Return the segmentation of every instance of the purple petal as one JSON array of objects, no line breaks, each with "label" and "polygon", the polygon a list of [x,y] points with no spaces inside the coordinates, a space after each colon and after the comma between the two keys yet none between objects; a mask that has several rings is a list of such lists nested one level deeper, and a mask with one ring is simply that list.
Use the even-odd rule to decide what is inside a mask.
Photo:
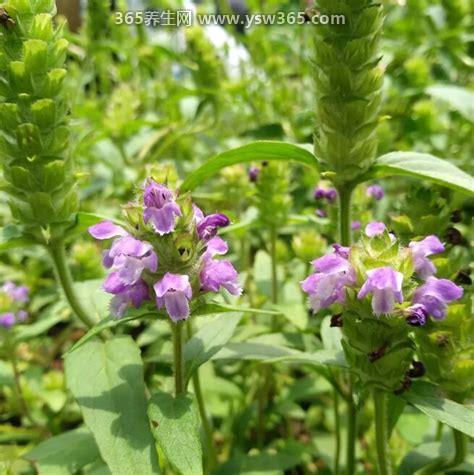
[{"label": "purple petal", "polygon": [[382,222],[375,222],[375,221],[368,224],[367,225],[365,229],[365,233],[368,237],[372,237],[377,236],[382,234],[386,231],[386,227],[384,223]]},{"label": "purple petal", "polygon": [[257,167],[252,166],[252,167],[249,168],[248,173],[248,177],[250,182],[255,182],[257,181],[260,174],[260,169]]},{"label": "purple petal", "polygon": [[336,254],[341,257],[345,259],[348,259],[350,251],[350,247],[341,246],[340,244],[336,243],[335,243],[331,245],[335,251]]},{"label": "purple petal", "polygon": [[314,198],[316,199],[320,199],[325,198],[326,194],[326,190],[324,188],[318,187],[314,190]]},{"label": "purple petal", "polygon": [[226,289],[233,295],[239,295],[242,293],[242,289],[238,281],[238,273],[229,261],[209,260],[205,262],[200,274],[200,281],[202,290],[207,291],[219,292],[220,287],[224,287]]},{"label": "purple petal", "polygon": [[15,316],[13,313],[9,312],[8,313],[0,314],[0,326],[6,329],[11,329],[9,328],[13,327],[16,322]]},{"label": "purple petal", "polygon": [[331,188],[327,190],[325,194],[325,198],[326,198],[328,202],[332,203],[336,201],[338,194],[336,190],[337,189]]},{"label": "purple petal", "polygon": [[203,257],[204,260],[209,259],[217,255],[225,255],[228,251],[228,246],[226,242],[222,238],[218,237],[215,237],[207,242],[207,247]]},{"label": "purple petal", "polygon": [[173,192],[163,185],[157,183],[153,180],[149,179],[145,187],[144,194],[144,203],[146,207],[153,208],[161,208],[167,203],[173,200]]},{"label": "purple petal", "polygon": [[378,315],[391,313],[394,307],[395,301],[402,303],[403,301],[402,289],[403,275],[390,267],[382,267],[367,271],[367,279],[358,293],[358,299],[364,298],[367,294],[372,293],[372,307],[375,315]]},{"label": "purple petal", "polygon": [[160,236],[174,231],[176,224],[176,217],[180,216],[182,215],[180,207],[174,202],[170,202],[165,204],[162,208],[146,208],[144,211],[144,220],[146,223],[150,222],[155,230]]},{"label": "purple petal", "polygon": [[186,319],[190,313],[188,300],[184,292],[180,291],[173,292],[168,292],[164,297],[165,306],[168,313],[171,319],[175,322]]},{"label": "purple petal", "polygon": [[320,209],[316,209],[315,213],[316,215],[317,216],[321,218],[326,218],[327,216],[327,212],[324,210]]},{"label": "purple petal", "polygon": [[384,190],[381,186],[377,185],[372,185],[367,188],[366,192],[367,196],[375,199],[379,201],[383,198],[385,194]]},{"label": "purple petal", "polygon": [[192,290],[189,281],[189,277],[185,275],[166,273],[163,278],[154,285],[154,289],[157,297],[160,298],[164,296],[167,292],[174,291],[180,291],[184,293],[189,299],[192,297]]},{"label": "purple petal", "polygon": [[16,315],[16,317],[17,321],[22,322],[26,321],[28,318],[28,312],[24,310],[19,310]]},{"label": "purple petal", "polygon": [[355,230],[359,230],[361,229],[361,225],[360,221],[356,220],[351,222],[351,229],[355,231]]},{"label": "purple petal", "polygon": [[204,214],[200,208],[196,205],[193,203],[192,205],[193,209],[194,217],[197,223],[204,219]]},{"label": "purple petal", "polygon": [[122,292],[126,289],[126,285],[120,277],[118,272],[113,272],[108,275],[103,285],[103,289],[108,293],[117,294]]},{"label": "purple petal", "polygon": [[351,267],[349,262],[344,258],[337,254],[328,254],[311,262],[313,266],[316,271],[324,273],[343,272],[348,272]]},{"label": "purple petal", "polygon": [[206,241],[210,239],[216,235],[218,228],[229,226],[230,222],[229,218],[223,214],[213,214],[203,218],[197,225],[197,231],[200,238]]},{"label": "purple petal", "polygon": [[406,320],[409,325],[414,326],[421,326],[425,325],[428,316],[428,312],[424,305],[419,304],[415,304],[406,309],[406,316],[407,314]]},{"label": "purple petal", "polygon": [[100,240],[104,240],[119,236],[126,236],[127,232],[121,227],[116,225],[110,221],[104,221],[99,223],[88,228],[89,234],[95,238]]}]

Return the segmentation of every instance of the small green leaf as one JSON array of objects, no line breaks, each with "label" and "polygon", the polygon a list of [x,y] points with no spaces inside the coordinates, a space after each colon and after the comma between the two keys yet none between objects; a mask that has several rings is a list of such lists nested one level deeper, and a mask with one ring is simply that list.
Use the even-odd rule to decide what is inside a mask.
[{"label": "small green leaf", "polygon": [[403,395],[404,399],[424,413],[431,417],[474,438],[474,410],[443,397],[437,387],[427,382],[415,382],[410,390]]},{"label": "small green leaf", "polygon": [[194,398],[191,394],[181,394],[176,397],[164,392],[154,393],[148,405],[148,413],[153,429],[153,434],[167,459],[182,475],[202,475],[202,451],[200,439],[200,424],[199,413]]},{"label": "small green leaf", "polygon": [[465,193],[470,194],[474,194],[474,178],[446,160],[441,159],[429,154],[413,152],[393,152],[377,158],[373,166],[364,179],[378,178],[395,175],[407,176],[417,178],[428,181]]},{"label": "small green leaf", "polygon": [[112,473],[149,475],[160,473],[155,446],[146,412],[145,388],[142,362],[139,349],[131,337],[117,337],[104,343],[97,339],[89,341],[76,351],[67,355],[65,362],[67,384],[80,407],[86,424],[93,434],[102,457],[109,467]]},{"label": "small green leaf", "polygon": [[24,455],[23,458],[34,463],[39,475],[66,475],[77,472],[87,465],[95,461],[100,458],[100,454],[92,434],[85,428],[80,428],[53,437],[44,441]]},{"label": "small green leaf", "polygon": [[223,168],[237,164],[270,160],[294,161],[310,167],[317,170],[317,162],[316,158],[311,152],[300,146],[283,142],[263,141],[258,141],[230,150],[224,152],[210,159],[188,176],[181,186],[181,191],[191,191],[208,178],[216,174]]},{"label": "small green leaf", "polygon": [[219,316],[206,324],[186,343],[184,348],[185,368],[185,377],[188,382],[195,370],[214,356],[231,338],[241,318],[241,314],[235,313],[228,313]]}]

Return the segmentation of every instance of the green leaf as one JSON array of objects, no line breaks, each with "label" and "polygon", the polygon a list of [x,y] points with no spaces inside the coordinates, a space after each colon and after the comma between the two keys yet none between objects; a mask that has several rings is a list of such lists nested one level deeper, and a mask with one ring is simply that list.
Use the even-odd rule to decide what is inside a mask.
[{"label": "green leaf", "polygon": [[0,236],[0,252],[4,252],[15,248],[24,247],[32,245],[37,244],[34,239],[23,235],[22,228],[16,225],[10,224],[1,229]]},{"label": "green leaf", "polygon": [[231,338],[241,318],[241,314],[237,313],[228,313],[219,316],[203,326],[200,329],[185,345],[184,349],[185,369],[185,377],[188,382],[195,370],[214,356]]},{"label": "green leaf", "polygon": [[441,100],[445,102],[453,109],[457,111],[469,121],[474,122],[474,92],[462,87],[450,85],[434,85],[427,88],[426,92],[432,96],[433,98]]},{"label": "green leaf", "polygon": [[192,316],[201,316],[231,312],[249,313],[249,314],[273,316],[282,314],[282,312],[275,310],[257,309],[249,307],[224,304],[217,302],[209,302],[198,306],[191,311]]},{"label": "green leaf", "polygon": [[153,433],[167,460],[183,475],[202,475],[202,451],[200,439],[200,424],[199,413],[194,398],[191,394],[181,394],[176,397],[164,392],[154,393],[148,405],[148,413],[153,429]]},{"label": "green leaf", "polygon": [[315,366],[327,365],[341,367],[347,367],[344,358],[343,352],[338,352],[331,350],[320,350],[313,353],[307,353],[283,346],[264,343],[250,342],[236,343],[233,342],[226,345],[213,359],[260,361],[268,363],[282,362],[289,363],[309,364]]},{"label": "green leaf", "polygon": [[90,431],[85,428],[80,428],[53,437],[44,441],[24,455],[23,458],[34,463],[39,475],[67,475],[78,472],[82,468],[100,458],[100,454],[94,439]]},{"label": "green leaf", "polygon": [[106,342],[95,339],[89,341],[77,350],[67,355],[65,363],[68,386],[80,407],[86,424],[93,434],[102,457],[109,467],[112,473],[121,474],[139,473],[143,475],[160,473],[155,446],[146,412],[146,403],[143,369],[139,348],[130,337],[117,337]]},{"label": "green leaf", "polygon": [[431,417],[474,438],[474,410],[443,397],[437,387],[427,382],[415,382],[410,390],[403,395],[404,399],[424,413]]},{"label": "green leaf", "polygon": [[181,191],[191,191],[210,177],[216,174],[223,168],[237,164],[270,160],[294,161],[313,168],[317,170],[317,162],[316,158],[311,152],[300,146],[283,142],[265,141],[258,141],[230,150],[224,152],[208,160],[204,164],[189,175],[180,187]]},{"label": "green leaf", "polygon": [[465,193],[470,194],[474,194],[474,178],[446,160],[441,159],[429,154],[413,152],[393,152],[377,158],[372,168],[364,178],[366,179],[379,178],[394,175],[398,175],[418,178],[428,181]]}]

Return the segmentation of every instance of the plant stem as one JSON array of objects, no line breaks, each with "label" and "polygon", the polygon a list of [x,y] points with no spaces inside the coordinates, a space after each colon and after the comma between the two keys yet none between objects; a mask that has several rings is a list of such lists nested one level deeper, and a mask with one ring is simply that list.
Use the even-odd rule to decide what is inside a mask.
[{"label": "plant stem", "polygon": [[443,468],[444,472],[449,469],[454,468],[463,463],[467,455],[468,441],[467,437],[461,432],[453,428],[453,434],[455,446],[455,453],[451,461],[449,461]]},{"label": "plant stem", "polygon": [[339,394],[335,388],[333,391],[334,414],[335,426],[335,442],[334,465],[334,475],[339,475],[339,471],[340,469],[339,465],[340,461],[340,455],[341,437],[340,428],[339,405]]},{"label": "plant stem", "polygon": [[340,244],[344,246],[349,246],[351,243],[351,200],[353,189],[352,185],[346,185],[346,186],[338,188],[339,204],[340,207],[339,212],[339,230]]},{"label": "plant stem", "polygon": [[270,226],[270,246],[271,260],[272,282],[272,303],[277,305],[278,301],[278,286],[277,263],[276,249],[277,239],[277,232],[275,226]]},{"label": "plant stem", "polygon": [[[202,392],[199,374],[199,368],[197,368],[193,374],[192,379],[193,387],[198,407],[203,428],[205,435],[207,448],[208,462],[208,471],[211,472],[217,463],[217,456],[213,440],[213,428],[211,419],[208,417]],[[192,325],[190,320],[188,318],[187,325],[187,332],[188,340],[192,335]]]},{"label": "plant stem", "polygon": [[373,397],[375,412],[375,425],[376,445],[378,469],[378,475],[391,475],[392,471],[388,446],[388,431],[387,424],[386,401],[386,394],[382,391],[374,389],[373,393]]},{"label": "plant stem", "polygon": [[452,428],[455,447],[454,457],[450,460],[446,460],[446,458],[441,456],[432,461],[417,472],[417,475],[434,475],[440,473],[446,473],[447,470],[454,468],[463,463],[466,457],[468,440],[464,434]]},{"label": "plant stem", "polygon": [[[357,412],[353,397],[354,378],[350,373],[349,378],[348,393],[349,397],[347,403],[348,403],[347,420],[346,475],[353,475],[355,471],[355,452],[357,433]],[[347,184],[338,188],[339,204],[339,236],[340,244],[344,246],[350,246],[351,242],[351,200],[353,189],[353,185]]]},{"label": "plant stem", "polygon": [[90,317],[79,301],[74,289],[74,285],[68,264],[65,249],[64,241],[56,241],[49,244],[48,250],[53,260],[58,280],[62,287],[67,300],[73,311],[80,320],[89,328],[93,327],[95,323]]},{"label": "plant stem", "polygon": [[171,323],[172,327],[173,339],[174,373],[175,387],[175,397],[185,392],[184,371],[183,344],[183,321],[179,321],[175,323]]}]

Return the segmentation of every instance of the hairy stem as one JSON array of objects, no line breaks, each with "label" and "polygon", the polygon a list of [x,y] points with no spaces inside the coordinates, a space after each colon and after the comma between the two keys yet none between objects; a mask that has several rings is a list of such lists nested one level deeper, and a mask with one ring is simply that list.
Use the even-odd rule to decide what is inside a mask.
[{"label": "hairy stem", "polygon": [[339,404],[339,396],[338,392],[334,388],[333,393],[334,412],[335,426],[335,440],[334,463],[334,475],[339,475],[340,471],[340,459],[341,437],[340,427]]},{"label": "hairy stem", "polygon": [[64,241],[58,241],[50,243],[48,250],[52,258],[56,272],[58,281],[62,287],[67,300],[71,308],[78,318],[89,328],[93,327],[95,323],[89,316],[87,312],[79,301],[74,289],[74,285],[68,264],[65,249]]},{"label": "hairy stem", "polygon": [[270,246],[271,260],[272,282],[272,303],[277,305],[278,301],[278,286],[277,263],[276,249],[277,239],[277,232],[275,226],[270,226]]},{"label": "hairy stem", "polygon": [[378,475],[391,475],[392,471],[388,443],[387,413],[386,410],[386,394],[382,391],[375,389],[373,392],[373,397],[375,412],[375,424],[376,446],[378,470]]},{"label": "hairy stem", "polygon": [[[198,367],[194,372],[192,378],[193,389],[197,402],[201,420],[205,436],[207,449],[208,461],[208,471],[211,472],[217,463],[217,456],[213,440],[213,431],[212,422],[207,413],[200,380],[199,371]],[[187,333],[188,339],[191,338],[193,332],[191,320],[188,319],[187,324]]]},{"label": "hairy stem", "polygon": [[[357,435],[357,413],[355,404],[352,396],[353,392],[354,380],[353,376],[349,374],[348,401],[347,419],[346,470],[346,474],[351,475],[355,472],[355,450]],[[351,198],[353,190],[353,186],[347,185],[338,189],[339,203],[339,239],[342,246],[350,246],[351,242]]]},{"label": "hairy stem", "polygon": [[175,396],[185,393],[184,370],[183,345],[183,321],[179,321],[175,323],[172,323],[173,343],[174,378],[175,382]]}]

